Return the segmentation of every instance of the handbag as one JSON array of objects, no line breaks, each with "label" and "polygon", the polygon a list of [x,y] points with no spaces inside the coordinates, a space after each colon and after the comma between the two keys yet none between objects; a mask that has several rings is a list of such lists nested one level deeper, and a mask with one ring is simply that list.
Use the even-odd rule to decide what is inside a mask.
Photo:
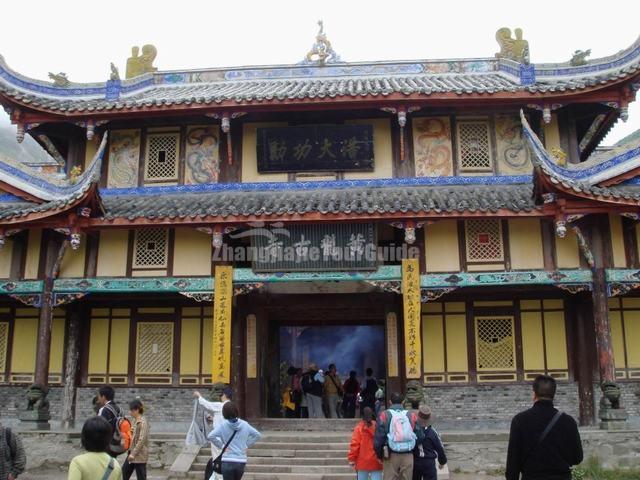
[{"label": "handbag", "polygon": [[221,452],[216,459],[213,460],[213,464],[212,464],[214,472],[220,474],[222,473],[222,457],[225,452],[237,433],[237,429],[229,439],[224,446]]}]

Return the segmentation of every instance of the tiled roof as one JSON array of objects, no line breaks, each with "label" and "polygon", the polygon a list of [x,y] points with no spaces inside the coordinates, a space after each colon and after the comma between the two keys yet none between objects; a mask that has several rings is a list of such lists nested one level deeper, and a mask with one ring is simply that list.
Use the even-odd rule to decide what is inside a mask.
[{"label": "tiled roof", "polygon": [[0,57],[0,93],[33,107],[64,113],[90,112],[94,113],[153,107],[201,104],[218,104],[223,102],[256,103],[273,100],[289,102],[310,99],[347,99],[361,97],[384,97],[393,94],[425,96],[441,93],[469,94],[474,93],[490,94],[523,92],[528,93],[559,93],[595,87],[640,73],[640,41],[636,41],[631,47],[609,57],[591,60],[585,66],[572,66],[567,63],[526,65],[509,60],[491,58],[455,60],[353,63],[340,63],[322,66],[314,65],[277,66],[158,72],[115,83],[73,84],[65,88],[25,77],[11,70]]}]

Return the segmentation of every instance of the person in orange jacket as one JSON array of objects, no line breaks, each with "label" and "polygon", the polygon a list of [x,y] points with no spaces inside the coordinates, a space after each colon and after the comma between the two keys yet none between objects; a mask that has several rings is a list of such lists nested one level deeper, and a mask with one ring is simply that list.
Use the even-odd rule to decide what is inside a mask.
[{"label": "person in orange jacket", "polygon": [[373,411],[370,407],[365,407],[363,411],[363,417],[362,421],[358,423],[353,432],[348,458],[349,464],[357,471],[357,480],[382,480],[383,476],[383,465],[378,458],[374,449],[374,438],[376,427]]}]

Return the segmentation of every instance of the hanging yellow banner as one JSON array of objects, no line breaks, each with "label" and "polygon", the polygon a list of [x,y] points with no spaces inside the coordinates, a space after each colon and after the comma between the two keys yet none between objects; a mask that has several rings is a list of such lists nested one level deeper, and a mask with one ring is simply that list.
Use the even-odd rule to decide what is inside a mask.
[{"label": "hanging yellow banner", "polygon": [[404,323],[404,343],[406,374],[407,379],[420,378],[421,370],[421,354],[422,350],[421,343],[421,329],[420,278],[419,263],[419,259],[402,259],[402,281],[403,301]]},{"label": "hanging yellow banner", "polygon": [[233,266],[215,266],[214,294],[213,328],[212,363],[212,383],[230,383],[231,379],[231,312],[233,292]]}]

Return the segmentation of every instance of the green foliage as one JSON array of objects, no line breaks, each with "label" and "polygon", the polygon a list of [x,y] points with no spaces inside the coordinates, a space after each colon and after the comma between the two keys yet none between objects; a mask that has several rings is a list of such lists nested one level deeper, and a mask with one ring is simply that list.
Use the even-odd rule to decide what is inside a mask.
[{"label": "green foliage", "polygon": [[640,479],[640,470],[634,469],[615,469],[607,470],[603,469],[599,463],[597,458],[591,457],[585,462],[572,470],[572,480],[636,480]]}]

